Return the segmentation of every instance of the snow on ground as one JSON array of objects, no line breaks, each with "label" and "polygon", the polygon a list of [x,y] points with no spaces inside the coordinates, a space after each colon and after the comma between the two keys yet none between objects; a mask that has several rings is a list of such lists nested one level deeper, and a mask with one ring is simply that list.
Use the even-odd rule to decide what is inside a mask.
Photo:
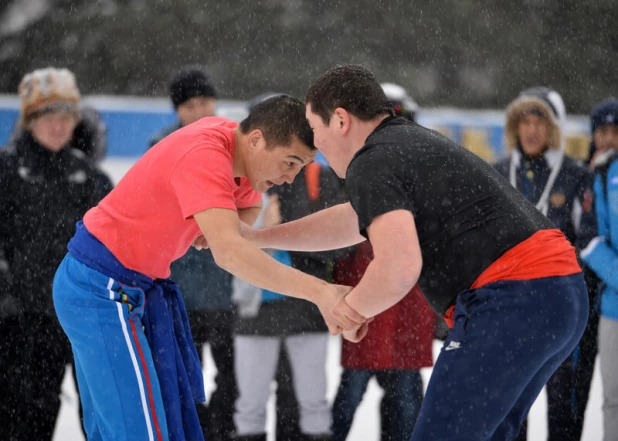
[{"label": "snow on ground", "polygon": [[[379,400],[383,392],[372,378],[363,401],[357,411],[348,441],[379,441]],[[76,404],[77,398],[70,369],[68,369],[63,385],[62,406],[53,441],[84,441],[83,436],[78,426],[78,417]],[[601,414],[602,394],[598,365],[595,370],[591,391],[591,395],[587,410],[582,441],[597,441],[602,439],[602,418]],[[546,399],[544,391],[532,407],[529,417],[528,441],[545,441],[547,432],[546,427]],[[332,404],[337,389],[341,369],[339,365],[340,343],[339,337],[332,337],[330,341],[329,354],[327,362],[328,384],[327,397]],[[207,356],[205,370],[205,377],[207,396],[214,388],[214,376],[216,372],[212,359],[207,349]],[[273,417],[274,407],[274,400],[269,401],[269,416],[267,424],[270,436],[268,441],[274,441],[274,421]],[[431,373],[431,369],[423,369],[422,374],[425,386]],[[434,341],[434,358],[438,355],[442,342]]]},{"label": "snow on ground", "polygon": [[[376,382],[371,380],[363,401],[357,411],[348,441],[379,441],[379,402],[382,392]],[[68,370],[63,384],[62,405],[53,441],[83,441],[83,436],[78,425],[77,398],[70,368]],[[586,416],[582,441],[597,441],[602,439],[602,390],[598,362],[595,371]],[[529,413],[528,441],[545,441],[547,435],[546,396],[544,391],[539,397]],[[332,337],[330,341],[329,354],[327,362],[328,384],[327,396],[332,404],[338,386],[341,369],[339,365],[340,349],[341,344],[339,337]],[[116,183],[131,165],[134,160],[126,159],[109,159],[104,162],[103,168]],[[214,376],[216,372],[212,359],[208,351],[204,371],[207,395],[214,389]],[[270,436],[268,441],[275,441],[272,435],[274,428],[274,400],[269,401],[269,416],[267,425]],[[431,369],[423,369],[422,374],[425,386],[431,373]],[[439,353],[441,342],[434,341],[434,359]]]}]

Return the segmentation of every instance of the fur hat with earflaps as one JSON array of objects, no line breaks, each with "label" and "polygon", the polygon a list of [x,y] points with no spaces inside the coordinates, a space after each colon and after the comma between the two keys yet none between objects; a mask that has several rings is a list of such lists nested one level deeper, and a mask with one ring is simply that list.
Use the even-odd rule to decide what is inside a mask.
[{"label": "fur hat with earflaps", "polygon": [[560,95],[555,91],[546,87],[536,87],[522,91],[518,97],[510,103],[506,110],[505,138],[507,147],[511,150],[515,148],[518,144],[517,133],[518,124],[522,116],[526,114],[534,114],[546,118],[549,126],[548,139],[549,147],[553,149],[561,149],[563,138],[563,126],[566,115],[564,103]]},{"label": "fur hat with earflaps", "polygon": [[25,75],[20,84],[18,90],[21,101],[20,123],[25,129],[33,119],[42,114],[53,111],[64,111],[75,113],[77,119],[79,119],[79,113],[78,106],[81,96],[76,84],[75,76],[67,69],[59,69],[51,67],[43,69],[39,69]]}]

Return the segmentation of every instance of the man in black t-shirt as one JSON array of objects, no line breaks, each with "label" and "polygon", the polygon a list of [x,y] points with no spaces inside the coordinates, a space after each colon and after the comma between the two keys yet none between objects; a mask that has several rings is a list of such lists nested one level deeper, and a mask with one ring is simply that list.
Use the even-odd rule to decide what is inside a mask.
[{"label": "man in black t-shirt", "polygon": [[[307,91],[307,118],[314,132],[314,142],[340,177],[345,177],[351,201],[295,221],[264,230],[245,229],[243,234],[259,246],[289,250],[314,251],[349,246],[369,238],[375,254],[361,281],[333,311],[335,315],[349,307],[368,319],[396,304],[417,281],[432,308],[449,322],[452,328],[434,368],[411,441],[509,440],[516,436],[522,421],[550,376],[573,349],[585,329],[588,311],[586,286],[573,249],[562,233],[487,163],[440,134],[394,116],[383,91],[372,73],[357,65],[340,65],[323,74]],[[369,320],[355,330],[343,332],[347,339],[358,342],[367,332]]]}]

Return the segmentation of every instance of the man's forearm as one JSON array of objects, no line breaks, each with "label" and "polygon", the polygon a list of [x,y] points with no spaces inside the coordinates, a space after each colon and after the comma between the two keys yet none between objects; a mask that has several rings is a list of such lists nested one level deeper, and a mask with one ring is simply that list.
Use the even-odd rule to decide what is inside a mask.
[{"label": "man's forearm", "polygon": [[315,297],[328,283],[278,262],[267,253],[257,248],[248,241],[239,237],[234,243],[226,244],[224,250],[212,250],[216,263],[225,270],[245,281],[258,287],[282,294],[315,302]]},{"label": "man's forearm", "polygon": [[388,309],[397,303],[410,292],[416,282],[416,277],[412,276],[404,276],[396,270],[394,271],[374,260],[369,265],[359,284],[346,296],[346,303],[353,309],[365,317],[373,317]]},{"label": "man's forearm", "polygon": [[350,291],[349,287],[329,284],[278,262],[239,234],[239,229],[242,225],[236,212],[224,209],[213,208],[196,213],[194,217],[203,234],[200,238],[209,245],[217,265],[249,283],[259,287],[286,295],[311,301],[318,307],[328,326],[331,333],[336,333],[338,329],[349,330],[359,326],[365,319],[350,308],[344,301],[344,296]]},{"label": "man's forearm", "polygon": [[246,207],[248,208],[238,209],[238,214],[240,221],[244,223],[249,226],[253,226],[261,213],[262,207]]},{"label": "man's forearm", "polygon": [[257,246],[261,248],[270,248],[291,251],[305,251],[309,252],[333,250],[346,247],[360,243],[366,239],[358,231],[358,219],[351,205],[347,203],[319,211],[306,217],[269,228],[251,231],[247,238]]}]

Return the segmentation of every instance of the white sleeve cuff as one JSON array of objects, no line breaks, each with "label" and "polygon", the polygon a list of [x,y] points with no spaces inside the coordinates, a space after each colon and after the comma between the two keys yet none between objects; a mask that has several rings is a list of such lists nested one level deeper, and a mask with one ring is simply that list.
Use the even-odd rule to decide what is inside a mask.
[{"label": "white sleeve cuff", "polygon": [[605,242],[605,237],[603,236],[597,236],[589,242],[589,244],[580,252],[580,256],[583,260],[584,259],[590,255],[599,243],[604,242]]}]

